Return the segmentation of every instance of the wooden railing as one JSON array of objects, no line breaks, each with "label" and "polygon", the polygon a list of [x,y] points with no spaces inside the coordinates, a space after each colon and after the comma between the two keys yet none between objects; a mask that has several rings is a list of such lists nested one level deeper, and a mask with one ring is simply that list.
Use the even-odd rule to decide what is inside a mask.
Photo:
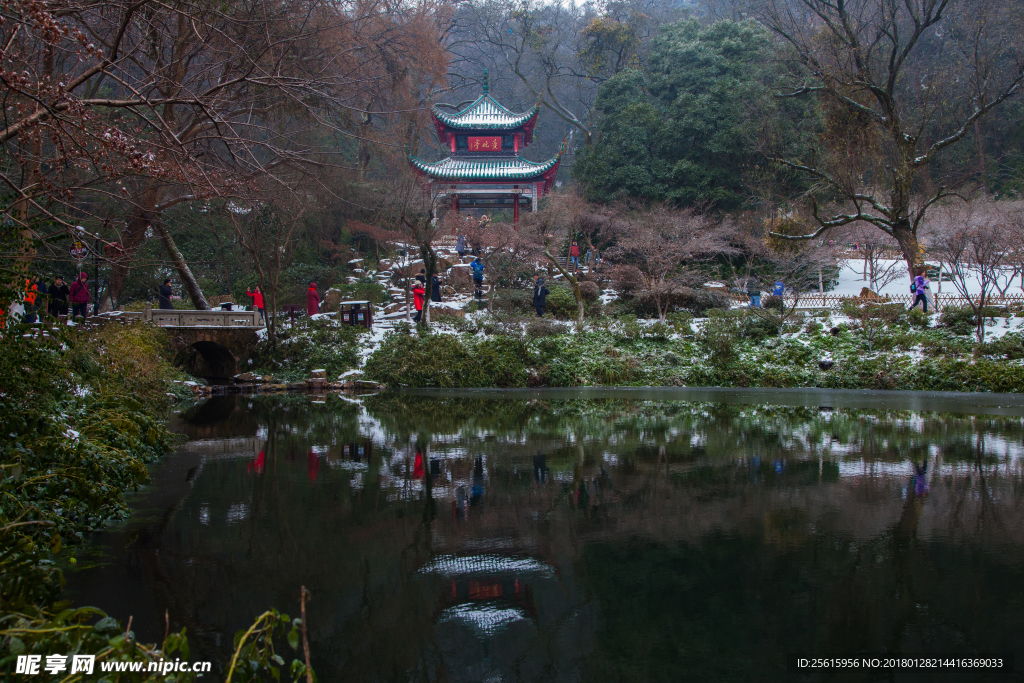
[{"label": "wooden railing", "polygon": [[[859,303],[882,303],[899,304],[909,307],[913,302],[915,296],[909,293],[883,296],[877,298],[826,294],[804,294],[800,296],[797,305],[797,309],[825,309],[838,311],[842,309],[844,300]],[[980,298],[971,296],[971,300],[957,293],[949,294],[944,293],[938,294],[933,292],[930,297],[929,307],[939,311],[946,306],[961,307],[969,307],[972,301],[976,304]],[[1024,306],[1024,294],[1012,294],[1005,296],[991,296],[987,298],[986,305],[995,307]],[[785,297],[788,304],[792,304],[794,297]],[[766,297],[762,296],[762,304]]]}]

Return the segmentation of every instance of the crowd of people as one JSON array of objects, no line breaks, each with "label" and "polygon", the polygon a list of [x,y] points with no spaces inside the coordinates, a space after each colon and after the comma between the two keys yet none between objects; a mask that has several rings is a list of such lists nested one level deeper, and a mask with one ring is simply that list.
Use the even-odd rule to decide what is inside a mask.
[{"label": "crowd of people", "polygon": [[[45,317],[74,320],[78,318],[85,319],[95,312],[88,274],[83,270],[69,285],[62,276],[58,275],[48,284],[43,277],[34,282],[29,279],[25,280],[24,294],[22,298],[24,311],[21,321],[29,324],[39,322]],[[157,289],[159,309],[173,309],[172,299],[178,298],[173,291],[170,278],[166,278]]]},{"label": "crowd of people", "polygon": [[83,271],[69,286],[61,275],[56,276],[49,285],[42,277],[35,282],[25,279],[25,289],[23,298],[24,312],[21,322],[34,323],[39,321],[44,317],[58,318],[78,317],[88,317],[91,298],[87,273]]},{"label": "crowd of people", "polygon": [[[69,286],[60,275],[49,285],[42,278],[34,283],[26,279],[24,300],[25,312],[22,322],[35,323],[44,315],[66,318],[88,318],[93,297],[90,293],[88,274],[83,271]],[[415,277],[411,292],[416,313],[413,321],[420,322],[427,294],[425,268]],[[479,249],[473,249],[476,256],[470,265],[475,299],[483,300],[485,264],[479,253]],[[536,275],[534,279],[533,294],[533,305],[538,316],[544,316],[549,291],[542,276]],[[156,288],[159,309],[174,309],[173,300],[177,299],[169,277]],[[259,312],[263,324],[267,323],[265,295],[260,286],[246,289],[246,294],[251,300],[253,308]],[[306,313],[311,316],[320,312],[322,302],[316,282],[310,282],[306,294]],[[581,268],[580,248],[574,240],[569,247],[568,264],[575,272]],[[436,274],[432,278],[429,297],[431,302],[441,302],[442,279]],[[602,263],[600,252],[595,249],[588,249],[582,263],[589,269]],[[455,248],[461,258],[468,251],[468,243],[464,234],[458,234]]]}]

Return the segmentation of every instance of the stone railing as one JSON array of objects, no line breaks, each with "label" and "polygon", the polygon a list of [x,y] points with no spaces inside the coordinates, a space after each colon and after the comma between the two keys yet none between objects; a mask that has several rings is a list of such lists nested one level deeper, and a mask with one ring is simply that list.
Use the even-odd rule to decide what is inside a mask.
[{"label": "stone railing", "polygon": [[186,310],[178,310],[158,309],[148,310],[143,313],[145,319],[159,326],[178,327],[263,327],[258,311]]},{"label": "stone railing", "polygon": [[258,311],[188,310],[148,309],[142,312],[134,311],[115,311],[90,317],[88,322],[95,324],[120,321],[143,320],[162,327],[232,327],[257,328],[264,327]]}]

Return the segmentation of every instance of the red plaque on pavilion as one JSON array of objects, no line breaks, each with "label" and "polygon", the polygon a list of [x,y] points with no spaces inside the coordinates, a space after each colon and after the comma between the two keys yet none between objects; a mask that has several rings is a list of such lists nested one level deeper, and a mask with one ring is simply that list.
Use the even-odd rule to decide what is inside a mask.
[{"label": "red plaque on pavilion", "polygon": [[468,147],[469,151],[499,151],[501,148],[501,136],[491,137],[484,137],[468,136]]}]

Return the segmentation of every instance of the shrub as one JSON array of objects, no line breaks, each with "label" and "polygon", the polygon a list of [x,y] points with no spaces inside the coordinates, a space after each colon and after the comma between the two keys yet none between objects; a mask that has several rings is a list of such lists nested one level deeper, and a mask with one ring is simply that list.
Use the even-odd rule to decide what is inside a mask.
[{"label": "shrub", "polygon": [[976,319],[972,310],[968,307],[959,307],[945,306],[940,317],[940,323],[952,330],[954,334],[961,335],[969,335],[973,333],[976,327]]},{"label": "shrub", "polygon": [[261,341],[253,355],[255,367],[285,378],[297,379],[308,376],[312,369],[326,369],[328,377],[335,377],[346,370],[356,367],[359,361],[358,339],[364,328],[341,324],[331,319],[313,320],[303,316],[291,327],[279,330],[277,343],[273,344],[267,338]]},{"label": "shrub", "polygon": [[[549,292],[546,302],[547,306],[547,311],[557,318],[568,319],[575,319],[577,314],[577,305],[575,297],[570,287],[562,284],[548,284]],[[531,310],[532,308],[532,298],[531,300]]]},{"label": "shrub", "polygon": [[784,311],[784,301],[780,296],[768,295],[762,302],[762,307],[768,310],[772,310],[781,313]]},{"label": "shrub", "polygon": [[703,289],[684,289],[680,294],[676,302],[676,307],[689,312],[696,317],[704,316],[709,310],[730,310],[730,299],[722,293]]},{"label": "shrub", "polygon": [[643,287],[644,283],[643,275],[639,268],[629,265],[622,265],[614,268],[611,274],[613,281],[621,295],[626,298],[630,298]]},{"label": "shrub", "polygon": [[165,404],[168,381],[188,379],[185,374],[173,367],[170,360],[173,356],[166,331],[141,321],[125,324],[110,324],[73,334],[67,357],[70,366],[87,375],[91,375],[104,384],[106,389],[127,392],[148,403]]},{"label": "shrub", "polygon": [[[387,287],[372,278],[364,277],[354,282],[334,287],[341,292],[342,300],[369,301],[374,304],[386,303],[390,301],[390,293]],[[324,292],[326,288],[320,287],[319,291]]]},{"label": "shrub", "polygon": [[718,366],[723,366],[735,361],[738,357],[737,345],[741,336],[741,326],[739,317],[722,315],[707,318],[696,336],[697,341],[705,348],[709,355],[709,359],[712,364]]},{"label": "shrub", "polygon": [[534,313],[532,301],[532,290],[518,289],[496,288],[492,296],[493,300],[492,305],[494,311],[506,313],[518,313],[523,314]]},{"label": "shrub", "polygon": [[[943,308],[939,323],[950,328],[956,335],[968,335],[974,333],[977,326],[977,318],[970,307],[954,307],[948,306]],[[1004,312],[1001,308],[993,306],[986,306],[981,312],[983,317],[992,319],[1003,316]]]},{"label": "shrub", "polygon": [[977,350],[977,354],[983,356],[987,356],[1011,360],[1024,359],[1024,335],[1018,332],[1004,334],[1006,335],[993,341],[984,343],[978,346]]},{"label": "shrub", "polygon": [[600,295],[600,287],[594,281],[580,281],[579,284],[582,296],[585,302],[592,304],[596,302]]},{"label": "shrub", "polygon": [[562,325],[548,318],[536,318],[527,324],[526,329],[526,336],[534,339],[555,336],[564,333],[565,329]]},{"label": "shrub", "polygon": [[402,334],[391,334],[366,362],[365,373],[371,379],[394,386],[451,388],[466,387],[526,387],[528,377],[527,362],[532,360],[532,354],[526,342],[520,339],[502,336],[481,340],[460,338],[453,335],[428,335],[419,337]]},{"label": "shrub", "polygon": [[678,311],[667,314],[666,321],[673,329],[675,333],[684,336],[692,336],[694,333],[692,326],[693,315],[686,311]]}]

